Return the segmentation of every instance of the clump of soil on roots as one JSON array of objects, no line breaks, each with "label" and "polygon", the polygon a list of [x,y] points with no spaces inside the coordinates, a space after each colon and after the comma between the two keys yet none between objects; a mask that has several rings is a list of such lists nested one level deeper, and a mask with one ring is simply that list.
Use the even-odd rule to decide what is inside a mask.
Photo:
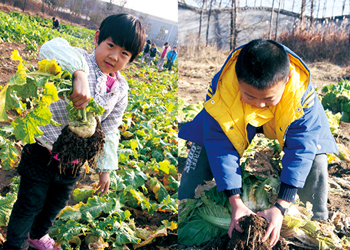
[{"label": "clump of soil on roots", "polygon": [[[76,175],[76,174],[82,165],[87,161],[90,167],[95,166],[97,162],[98,156],[103,150],[105,141],[105,139],[101,124],[98,118],[95,117],[97,124],[95,132],[91,137],[86,138],[82,138],[78,136],[69,129],[68,124],[63,128],[61,133],[59,137],[54,144],[52,152],[52,157],[58,155],[58,159],[60,159],[60,171],[67,174],[69,170],[72,174]],[[79,162],[72,164],[75,160]]]},{"label": "clump of soil on roots", "polygon": [[231,240],[227,234],[220,237],[215,238],[208,243],[203,249],[204,250],[224,249],[229,250],[272,250],[289,250],[288,246],[283,238],[280,238],[276,245],[271,249],[269,239],[263,243],[262,241],[261,241],[265,234],[268,226],[268,223],[266,219],[253,214],[249,216],[242,217],[239,221],[241,227],[244,231],[243,234],[233,229]]}]

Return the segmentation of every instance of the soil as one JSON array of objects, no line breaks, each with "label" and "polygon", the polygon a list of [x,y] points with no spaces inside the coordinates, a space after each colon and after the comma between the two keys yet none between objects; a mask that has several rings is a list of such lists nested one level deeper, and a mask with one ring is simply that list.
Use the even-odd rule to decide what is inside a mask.
[{"label": "soil", "polygon": [[80,137],[71,131],[67,124],[62,130],[62,132],[56,141],[53,145],[52,156],[57,155],[60,160],[60,168],[62,172],[71,171],[66,169],[68,165],[71,166],[71,162],[76,160],[80,161],[74,165],[72,171],[76,176],[76,171],[87,161],[89,166],[96,166],[96,160],[98,156],[103,150],[105,141],[103,132],[101,124],[98,117],[95,117],[97,124],[95,132],[91,137],[85,138]]},{"label": "soil", "polygon": [[234,250],[238,249],[245,250],[252,250],[256,249],[263,250],[271,250],[269,249],[278,250],[289,250],[288,246],[283,238],[280,239],[272,249],[269,244],[269,240],[262,242],[261,241],[266,232],[268,226],[268,222],[262,217],[253,214],[249,216],[242,217],[239,221],[241,227],[244,231],[244,233],[241,233],[235,230],[232,232],[232,236],[231,238],[226,234],[220,237],[215,238],[203,247],[203,250],[210,250],[221,249]]},{"label": "soil", "polygon": [[[184,59],[179,60],[179,98],[184,98],[187,104],[196,104],[199,102],[204,102],[208,86],[214,76],[221,68],[226,58],[222,53],[220,56],[221,62],[208,60],[201,62],[204,60],[196,60],[196,61]],[[310,70],[312,82],[319,92],[324,85],[332,83],[336,84],[343,79],[349,79],[350,75],[350,66],[344,68],[327,62],[307,63]],[[179,54],[179,59],[183,58]]]},{"label": "soil", "polygon": [[[184,98],[186,104],[198,104],[198,102],[204,102],[208,86],[214,76],[220,69],[228,54],[226,55],[219,54],[220,63],[217,59],[213,60],[205,58],[186,58],[180,54],[179,57],[183,59],[179,61],[179,98]],[[321,87],[327,84],[336,84],[343,79],[349,79],[350,73],[350,67],[341,67],[327,62],[307,63],[311,73],[312,81],[320,94]],[[329,192],[328,203],[327,205],[330,219],[333,213],[338,212],[344,213],[346,217],[350,217],[350,192],[339,193]],[[350,162],[340,162],[329,164],[329,179],[337,177],[350,181]],[[223,235],[214,239],[205,245],[199,247],[179,245],[178,249],[183,250],[226,249],[225,247],[229,239],[227,235]],[[336,143],[343,144],[346,148],[350,148],[350,123],[340,122],[339,134],[335,136]],[[179,158],[179,180],[181,177],[181,173],[184,167],[186,158]],[[303,249],[292,245],[288,245],[292,249]],[[235,249],[246,249],[238,247]],[[254,249],[264,249],[257,247]],[[188,149],[190,148],[190,144],[188,144]]]}]

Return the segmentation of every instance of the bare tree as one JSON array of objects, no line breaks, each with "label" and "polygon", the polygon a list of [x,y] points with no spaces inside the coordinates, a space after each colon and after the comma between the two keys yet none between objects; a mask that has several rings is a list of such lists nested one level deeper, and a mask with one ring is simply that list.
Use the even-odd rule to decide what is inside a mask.
[{"label": "bare tree", "polygon": [[212,8],[212,5],[214,0],[210,0],[209,10],[208,17],[207,27],[206,34],[206,46],[208,46],[209,34],[210,20]]},{"label": "bare tree", "polygon": [[283,1],[285,0],[279,0],[278,10],[277,14],[276,23],[275,35],[275,39],[273,40],[277,41],[278,33],[279,19],[280,11],[281,1],[285,2]]},{"label": "bare tree", "polygon": [[222,0],[220,0],[218,7],[220,10],[222,6]]},{"label": "bare tree", "polygon": [[292,12],[294,12],[294,10],[295,0],[293,0],[292,7]]},{"label": "bare tree", "polygon": [[274,11],[274,4],[275,0],[273,0],[272,3],[272,7],[270,21],[269,35],[268,38],[271,39],[272,33],[272,26]]},{"label": "bare tree", "polygon": [[319,13],[321,2],[321,0],[318,0],[318,4],[317,17],[316,15],[317,19],[319,17]]},{"label": "bare tree", "polygon": [[344,15],[345,6],[346,2],[346,0],[343,1],[342,11],[342,15]]},{"label": "bare tree", "polygon": [[305,20],[305,14],[306,4],[306,0],[302,0],[301,9],[300,20],[301,18],[301,30],[304,30],[306,21]]},{"label": "bare tree", "polygon": [[96,5],[97,0],[88,0],[87,3],[86,8],[86,12],[85,14],[87,18],[90,18],[90,12]]},{"label": "bare tree", "polygon": [[110,14],[114,11],[114,7],[113,0],[108,1],[110,2],[106,2],[104,7],[103,8],[103,12],[105,15],[106,16],[112,15]]},{"label": "bare tree", "polygon": [[316,0],[311,0],[310,16],[310,28],[312,28],[314,21],[314,1]]},{"label": "bare tree", "polygon": [[236,47],[238,31],[237,28],[237,20],[238,16],[237,15],[238,13],[237,8],[237,4],[236,0],[231,0],[231,16],[230,33],[230,49],[231,51],[235,49]]},{"label": "bare tree", "polygon": [[48,0],[42,0],[42,7],[41,12],[44,13],[45,13],[45,4],[48,5],[50,4],[50,1]]},{"label": "bare tree", "polygon": [[325,0],[322,14],[322,17],[325,17],[326,11],[326,6],[327,0]]},{"label": "bare tree", "polygon": [[333,18],[334,14],[333,16],[335,2],[336,0],[333,1],[332,11],[332,15],[331,15]]},{"label": "bare tree", "polygon": [[198,40],[198,47],[199,47],[201,40],[201,35],[202,23],[204,8],[206,1],[207,0],[204,0],[200,2],[201,4],[201,9],[200,16],[199,25]]}]

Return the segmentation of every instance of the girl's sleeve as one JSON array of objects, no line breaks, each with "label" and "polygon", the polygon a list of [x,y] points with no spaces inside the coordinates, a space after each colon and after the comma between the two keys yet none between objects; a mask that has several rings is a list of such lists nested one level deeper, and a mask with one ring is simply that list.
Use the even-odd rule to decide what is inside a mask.
[{"label": "girl's sleeve", "polygon": [[105,137],[104,151],[99,155],[99,158],[97,164],[97,172],[110,172],[118,169],[118,156],[117,149],[118,151],[119,140],[120,136],[118,131],[117,133],[110,134],[106,134]]},{"label": "girl's sleeve", "polygon": [[72,75],[76,71],[80,70],[85,72],[88,76],[89,72],[89,68],[87,63],[85,59],[82,54],[81,54],[71,46],[69,44],[65,39],[61,38],[55,38],[43,44],[40,50],[39,55],[39,60],[46,59],[50,60],[55,59],[63,69],[68,70]]}]

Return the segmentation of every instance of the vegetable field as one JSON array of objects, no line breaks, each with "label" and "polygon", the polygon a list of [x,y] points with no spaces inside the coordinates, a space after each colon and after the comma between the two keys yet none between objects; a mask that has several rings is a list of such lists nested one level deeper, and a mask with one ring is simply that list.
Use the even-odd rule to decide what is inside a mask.
[{"label": "vegetable field", "polygon": [[[98,177],[92,168],[79,182],[68,205],[60,214],[50,232],[51,236],[65,249],[177,249],[177,214],[178,206],[177,191],[179,183],[177,175],[178,156],[177,125],[177,79],[177,70],[170,72],[158,72],[155,67],[143,67],[136,62],[127,67],[123,72],[129,84],[129,102],[122,124],[119,128],[121,137],[118,150],[119,160],[119,169],[111,175],[110,191],[102,197],[95,194]],[[0,248],[6,237],[6,228],[11,210],[16,198],[19,180],[16,174],[16,166],[19,162],[21,149],[27,140],[18,134],[26,134],[22,127],[22,132],[18,133],[17,121],[22,121],[24,117],[41,105],[49,107],[48,98],[54,100],[54,93],[49,91],[52,82],[58,81],[50,77],[43,81],[31,92],[36,94],[34,98],[20,94],[29,90],[32,80],[23,81],[22,76],[38,69],[37,53],[41,44],[54,37],[58,36],[77,41],[72,45],[91,50],[94,31],[67,25],[59,32],[51,30],[50,21],[16,13],[7,14],[0,12],[0,30],[6,32],[0,33],[0,50],[3,56],[0,60],[0,72],[5,72],[6,81],[1,82],[0,103],[6,103],[6,110],[2,104],[2,117],[7,116],[9,121],[1,121],[0,128]],[[38,122],[41,116],[32,118]],[[14,49],[18,49],[18,54],[14,53]],[[10,87],[12,91],[6,92]]]}]

